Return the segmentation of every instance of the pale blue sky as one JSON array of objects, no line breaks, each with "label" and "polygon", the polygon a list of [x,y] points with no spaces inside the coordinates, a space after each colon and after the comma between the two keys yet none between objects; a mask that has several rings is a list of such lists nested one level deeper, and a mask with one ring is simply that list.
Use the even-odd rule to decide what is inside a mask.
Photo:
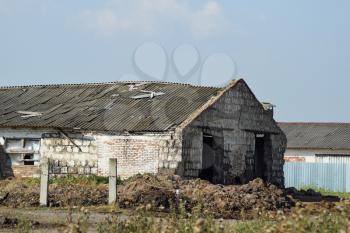
[{"label": "pale blue sky", "polygon": [[[350,1],[344,0],[292,0],[288,1],[274,0],[255,1],[211,0],[94,0],[0,0],[0,85],[71,83],[115,81],[122,79],[145,79],[133,64],[133,56],[137,47],[143,44],[160,44],[164,49],[169,62],[173,49],[185,43],[192,45],[198,50],[202,64],[208,55],[215,54],[208,61],[209,65],[203,69],[192,74],[194,78],[182,79],[175,75],[171,66],[165,75],[166,80],[179,82],[184,81],[195,83],[196,77],[202,77],[202,85],[212,85],[225,83],[230,77],[224,76],[231,74],[230,66],[225,67],[225,60],[219,60],[220,55],[230,55],[238,66],[235,72],[246,80],[261,101],[269,101],[277,105],[276,119],[280,121],[337,121],[350,122],[350,64]],[[152,73],[160,75],[167,63],[161,50],[155,46],[154,50],[147,48],[139,60],[143,60],[150,69],[162,69]]]}]

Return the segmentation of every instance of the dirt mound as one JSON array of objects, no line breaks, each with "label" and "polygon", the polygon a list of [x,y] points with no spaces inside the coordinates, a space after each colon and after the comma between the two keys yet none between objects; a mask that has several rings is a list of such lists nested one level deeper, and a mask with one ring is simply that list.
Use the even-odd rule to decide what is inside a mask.
[{"label": "dirt mound", "polygon": [[158,207],[162,206],[169,209],[171,203],[175,200],[175,195],[174,188],[172,182],[165,177],[160,176],[144,175],[136,175],[127,181],[125,185],[120,187],[119,194],[120,207],[125,208],[133,207],[137,206],[141,204],[152,204]]},{"label": "dirt mound", "polygon": [[0,204],[9,207],[34,207],[39,205],[39,185],[29,184],[21,180],[14,179],[12,180],[5,180],[0,182]]},{"label": "dirt mound", "polygon": [[[184,203],[186,210],[191,211],[195,206],[202,205],[204,209],[212,213],[215,217],[232,218],[238,218],[242,211],[248,212],[254,209],[274,210],[286,208],[290,208],[294,202],[286,196],[284,191],[271,184],[266,184],[260,179],[254,180],[244,185],[233,185],[229,186],[217,185],[212,184],[204,180],[183,180],[177,176],[143,175],[137,175],[124,182],[123,185],[118,186],[119,205],[123,208],[132,208],[150,204],[158,210],[164,210],[169,211],[173,205],[176,209],[180,203]],[[98,185],[66,184],[57,183],[49,185],[49,205],[55,207],[78,206],[90,206],[103,205],[107,204],[108,196],[108,189],[107,185]],[[39,206],[39,183],[29,183],[24,180],[0,181],[0,205],[11,207],[34,207]]]},{"label": "dirt mound", "polygon": [[51,185],[49,189],[49,205],[53,207],[72,206],[87,206],[106,205],[108,198],[108,190],[107,186],[103,185],[99,186],[79,185]]},{"label": "dirt mound", "polygon": [[249,211],[255,209],[274,210],[286,208],[290,208],[293,204],[292,200],[287,197],[282,190],[271,184],[266,184],[260,179],[253,180],[247,184],[231,186],[215,185],[203,180],[182,180],[176,176],[166,176],[138,175],[130,180],[120,189],[119,202],[121,207],[133,207],[141,205],[150,204],[156,207],[167,208],[179,199],[183,201],[189,209],[201,203],[203,204],[205,209],[217,217],[230,218],[237,218],[242,210]]}]

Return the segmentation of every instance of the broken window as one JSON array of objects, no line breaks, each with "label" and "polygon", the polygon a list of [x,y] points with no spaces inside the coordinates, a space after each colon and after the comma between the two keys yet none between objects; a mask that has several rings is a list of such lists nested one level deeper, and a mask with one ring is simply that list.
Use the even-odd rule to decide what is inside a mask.
[{"label": "broken window", "polygon": [[34,165],[34,155],[32,154],[28,154],[24,155],[24,165]]},{"label": "broken window", "polygon": [[9,161],[7,161],[8,164],[15,165],[33,165],[40,160],[40,139],[24,138],[15,138],[13,139],[6,139],[5,142],[5,150],[8,155]]},{"label": "broken window", "polygon": [[22,148],[23,143],[21,139],[7,139],[6,142],[6,149],[7,151],[11,151],[15,150],[19,148]]}]

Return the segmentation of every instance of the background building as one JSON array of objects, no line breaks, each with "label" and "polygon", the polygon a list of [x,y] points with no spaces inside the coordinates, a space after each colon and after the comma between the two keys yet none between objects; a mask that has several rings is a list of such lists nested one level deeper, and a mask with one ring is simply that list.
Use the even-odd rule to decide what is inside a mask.
[{"label": "background building", "polygon": [[317,187],[326,189],[331,191],[350,192],[350,124],[346,123],[279,123],[279,125],[286,135],[288,140],[287,147],[284,158],[286,162],[284,167],[285,181],[285,186],[301,188],[306,187]]}]

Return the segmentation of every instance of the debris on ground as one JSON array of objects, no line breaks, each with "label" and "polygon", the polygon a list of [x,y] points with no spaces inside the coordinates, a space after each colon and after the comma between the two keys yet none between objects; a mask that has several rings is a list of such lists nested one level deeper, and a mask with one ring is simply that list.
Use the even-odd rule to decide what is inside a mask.
[{"label": "debris on ground", "polygon": [[294,199],[298,201],[305,202],[319,202],[323,201],[330,202],[338,202],[341,200],[338,196],[328,195],[323,195],[319,192],[314,191],[313,189],[301,190],[297,190],[296,188],[293,187],[285,189],[285,193],[288,195],[289,195]]},{"label": "debris on ground", "polygon": [[[182,204],[187,211],[191,211],[196,206],[202,205],[203,209],[211,213],[216,217],[221,218],[238,218],[242,212],[251,212],[257,210],[265,210],[270,211],[288,209],[294,205],[294,198],[299,191],[290,189],[282,190],[272,184],[268,184],[261,179],[256,179],[244,185],[216,185],[204,180],[197,179],[193,180],[183,180],[179,176],[171,175],[167,176],[163,175],[137,175],[125,181],[122,185],[118,186],[118,194],[119,206],[122,208],[135,208],[150,205],[156,210],[169,211],[173,208],[177,208]],[[82,206],[91,206],[106,205],[108,198],[108,185],[105,184],[93,185],[54,183],[49,185],[49,205],[53,207]],[[34,207],[39,206],[39,183],[32,184],[19,179],[0,181],[0,205],[11,207]],[[310,190],[303,193],[318,199],[321,195]]]},{"label": "debris on ground", "polygon": [[170,205],[175,203],[179,198],[183,201],[186,209],[190,209],[198,204],[202,204],[206,210],[212,213],[215,217],[228,218],[237,218],[242,211],[250,211],[254,209],[275,210],[289,208],[295,203],[285,195],[284,191],[271,184],[265,184],[262,179],[256,179],[244,185],[227,185],[229,186],[211,184],[210,182],[198,179],[194,180],[183,180],[176,176],[139,175],[132,178],[121,188],[119,196],[119,203],[121,207],[127,208],[150,204],[161,209],[167,209]]},{"label": "debris on ground", "polygon": [[[80,206],[107,205],[108,189],[106,185],[91,185],[57,184],[51,184],[49,187],[49,206],[54,207]],[[34,207],[39,206],[40,192],[39,184],[34,184],[28,183],[23,179],[15,179],[11,180],[0,181],[0,205],[1,205],[13,208]]]},{"label": "debris on ground", "polygon": [[12,227],[17,225],[18,223],[18,219],[14,218],[8,218],[4,216],[1,216],[0,214],[0,227]]}]

